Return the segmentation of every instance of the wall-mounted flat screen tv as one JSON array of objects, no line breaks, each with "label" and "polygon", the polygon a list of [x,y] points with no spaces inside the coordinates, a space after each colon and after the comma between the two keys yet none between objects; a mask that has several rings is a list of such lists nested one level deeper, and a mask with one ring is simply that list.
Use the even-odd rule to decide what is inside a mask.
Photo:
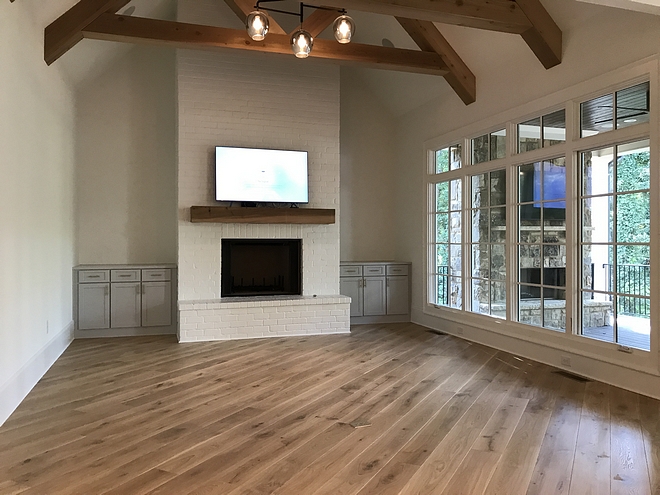
[{"label": "wall-mounted flat screen tv", "polygon": [[216,147],[216,201],[231,201],[269,203],[308,203],[308,163],[306,151],[297,151],[228,147]]}]

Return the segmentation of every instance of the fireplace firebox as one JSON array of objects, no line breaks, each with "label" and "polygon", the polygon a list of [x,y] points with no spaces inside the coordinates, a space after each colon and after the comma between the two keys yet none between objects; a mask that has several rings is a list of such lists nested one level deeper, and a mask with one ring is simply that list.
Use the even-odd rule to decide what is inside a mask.
[{"label": "fireplace firebox", "polygon": [[295,295],[302,295],[302,241],[298,239],[222,239],[221,276],[221,297],[238,296]]}]

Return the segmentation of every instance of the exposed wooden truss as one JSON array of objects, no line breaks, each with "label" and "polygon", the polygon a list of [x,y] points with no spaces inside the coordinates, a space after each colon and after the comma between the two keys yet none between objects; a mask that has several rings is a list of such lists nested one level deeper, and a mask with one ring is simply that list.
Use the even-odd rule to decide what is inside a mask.
[{"label": "exposed wooden truss", "polygon": [[397,17],[398,21],[419,47],[424,51],[438,53],[442,58],[448,68],[448,74],[444,77],[450,85],[466,105],[472,103],[476,100],[476,79],[474,75],[431,21],[419,20]]},{"label": "exposed wooden truss", "polygon": [[115,13],[130,2],[130,0],[81,0],[65,13],[47,27],[44,34],[44,58],[48,66],[83,39],[82,29],[105,12]]},{"label": "exposed wooden truss", "polygon": [[[290,39],[288,35],[269,34],[263,42],[256,42],[249,38],[244,30],[239,30],[110,14],[103,14],[83,30],[83,37],[91,39],[170,46],[177,48],[187,48],[211,50],[225,48],[230,48],[262,52],[291,55]],[[356,63],[378,68],[445,76],[448,70],[441,56],[436,53],[353,43],[342,45],[330,40],[316,39],[310,57],[349,63]]]},{"label": "exposed wooden truss", "polygon": [[[422,51],[408,50],[352,43],[342,45],[316,37],[311,57],[350,64],[354,63],[393,70],[432,74],[444,76],[466,105],[476,100],[476,83],[474,75],[433,23],[443,23],[516,34],[521,36],[546,68],[560,64],[562,55],[562,32],[542,5],[540,0],[305,0],[311,5],[362,11],[395,16]],[[207,49],[230,48],[273,53],[290,54],[289,38],[284,29],[271,17],[269,37],[263,42],[252,41],[244,31],[159,20],[113,15],[130,0],[80,0],[77,4],[46,28],[44,54],[47,63],[51,64],[83,38],[164,45],[194,49]],[[315,37],[332,23],[337,13],[331,10],[317,9],[304,20],[304,27]],[[224,0],[243,22],[254,6],[253,0]]]}]

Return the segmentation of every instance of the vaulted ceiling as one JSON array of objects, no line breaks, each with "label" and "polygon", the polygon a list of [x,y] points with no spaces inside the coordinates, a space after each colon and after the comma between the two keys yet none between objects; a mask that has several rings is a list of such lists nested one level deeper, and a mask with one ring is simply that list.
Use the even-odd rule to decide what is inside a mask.
[{"label": "vaulted ceiling", "polygon": [[[476,99],[476,77],[442,34],[442,25],[451,25],[519,35],[522,43],[526,43],[543,67],[550,68],[560,63],[562,55],[562,32],[545,9],[539,0],[308,0],[306,4],[357,11],[392,19],[401,26],[413,42],[409,48],[357,43],[342,45],[321,37],[317,37],[310,57],[351,65],[442,76],[467,105]],[[138,12],[118,12],[126,8],[131,0],[80,0],[46,27],[44,57],[49,65],[85,38],[90,39],[163,45],[181,48],[210,50],[228,48],[291,55],[288,31],[275,22],[271,26],[271,31],[263,42],[255,42],[249,38],[244,29],[233,29],[225,27],[194,25],[143,16]],[[334,20],[336,13],[318,9],[304,19],[304,27],[315,36],[320,35]],[[241,21],[254,6],[253,0],[224,0]]]}]

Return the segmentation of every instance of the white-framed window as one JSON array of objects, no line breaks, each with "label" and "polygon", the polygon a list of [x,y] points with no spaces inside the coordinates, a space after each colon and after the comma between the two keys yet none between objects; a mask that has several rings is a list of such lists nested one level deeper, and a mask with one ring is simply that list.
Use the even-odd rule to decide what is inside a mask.
[{"label": "white-framed window", "polygon": [[[652,217],[660,206],[652,207],[652,199],[660,194],[651,178],[655,152],[651,131],[652,74],[642,71],[632,79],[612,83],[601,90],[587,91],[533,112],[509,116],[504,123],[457,134],[443,146],[429,145],[429,220],[427,313],[515,335],[554,335],[578,349],[602,353],[631,348],[644,352],[652,350],[654,320],[651,301],[654,296],[651,251],[656,248],[651,233]],[[492,318],[503,320],[503,324],[488,325]]]}]

